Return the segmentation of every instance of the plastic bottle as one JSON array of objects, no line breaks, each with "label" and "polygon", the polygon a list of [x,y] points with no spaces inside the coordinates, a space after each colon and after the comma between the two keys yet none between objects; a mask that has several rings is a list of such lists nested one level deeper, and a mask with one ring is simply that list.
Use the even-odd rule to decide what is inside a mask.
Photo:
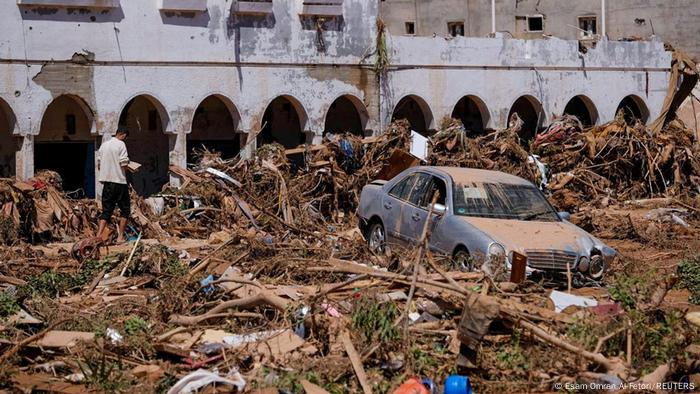
[{"label": "plastic bottle", "polygon": [[444,394],[473,394],[473,393],[468,376],[456,375],[450,375],[446,380],[444,386]]}]

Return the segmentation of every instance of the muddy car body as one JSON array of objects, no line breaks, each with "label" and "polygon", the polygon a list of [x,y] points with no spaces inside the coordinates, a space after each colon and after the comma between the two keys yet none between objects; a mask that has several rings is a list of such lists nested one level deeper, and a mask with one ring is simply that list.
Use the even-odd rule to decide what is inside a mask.
[{"label": "muddy car body", "polygon": [[[568,221],[568,213],[556,212],[539,189],[527,180],[497,171],[447,167],[413,167],[404,171],[389,181],[375,181],[365,186],[361,193],[359,213],[361,221],[360,226],[372,250],[382,252],[385,245],[416,243],[420,238],[427,219],[430,230],[429,246],[434,251],[451,256],[459,267],[469,270],[490,267],[498,257],[509,269],[513,251],[527,256],[527,272],[566,274],[567,268],[576,275],[599,280],[616,252],[596,238]],[[440,196],[430,210],[430,205],[437,190]]]}]

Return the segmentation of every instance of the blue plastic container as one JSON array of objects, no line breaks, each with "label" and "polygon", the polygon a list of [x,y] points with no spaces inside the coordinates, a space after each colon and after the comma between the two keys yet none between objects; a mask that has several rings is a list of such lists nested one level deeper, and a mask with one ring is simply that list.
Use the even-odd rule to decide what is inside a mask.
[{"label": "blue plastic container", "polygon": [[473,394],[471,387],[469,378],[467,376],[455,375],[450,375],[446,380],[444,386],[444,394]]}]

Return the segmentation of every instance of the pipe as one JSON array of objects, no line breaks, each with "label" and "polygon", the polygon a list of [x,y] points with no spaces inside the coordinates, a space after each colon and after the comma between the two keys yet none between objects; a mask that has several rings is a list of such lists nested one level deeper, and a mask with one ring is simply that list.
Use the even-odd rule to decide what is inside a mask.
[{"label": "pipe", "polygon": [[605,0],[601,0],[601,36],[604,40],[606,37],[606,13]]},{"label": "pipe", "polygon": [[495,5],[495,0],[491,0],[491,32],[495,37],[496,29],[496,23],[495,16],[496,18]]}]

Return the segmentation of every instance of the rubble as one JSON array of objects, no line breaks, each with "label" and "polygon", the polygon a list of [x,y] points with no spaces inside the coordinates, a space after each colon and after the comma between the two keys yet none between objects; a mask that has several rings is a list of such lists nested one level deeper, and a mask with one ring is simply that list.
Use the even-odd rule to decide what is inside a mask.
[{"label": "rubble", "polygon": [[[382,136],[363,138],[351,135],[328,135],[322,145],[286,150],[278,145],[263,145],[252,160],[225,160],[205,151],[199,162],[188,168],[170,167],[182,186],[169,187],[147,200],[132,196],[134,215],[131,244],[106,248],[97,241],[73,243],[95,236],[97,203],[66,198],[52,174],[40,174],[32,182],[2,180],[3,223],[0,289],[2,388],[22,390],[32,387],[65,392],[99,391],[122,392],[186,392],[214,384],[250,391],[270,386],[292,392],[393,392],[410,376],[427,376],[440,385],[457,367],[477,392],[525,391],[551,391],[558,384],[586,381],[625,382],[674,381],[699,369],[682,350],[698,342],[697,307],[689,303],[689,289],[696,291],[693,268],[673,273],[679,259],[698,248],[699,145],[681,124],[675,121],[653,134],[643,124],[625,125],[621,119],[588,129],[566,116],[538,138],[532,146],[548,169],[550,200],[597,235],[613,241],[623,254],[601,287],[551,289],[525,278],[503,283],[480,272],[455,271],[449,257],[434,255],[424,244],[378,256],[368,251],[354,215],[362,186],[376,178],[387,177],[419,161],[410,157],[410,127],[406,121],[394,122]],[[469,140],[458,121],[448,121],[431,139],[427,164],[497,169],[537,181],[543,174],[517,136],[522,123],[515,114],[508,128]],[[651,225],[675,234],[654,244]],[[20,309],[35,319],[31,324],[8,319]],[[683,288],[664,278],[680,274]],[[46,240],[65,242],[32,247]]]}]

